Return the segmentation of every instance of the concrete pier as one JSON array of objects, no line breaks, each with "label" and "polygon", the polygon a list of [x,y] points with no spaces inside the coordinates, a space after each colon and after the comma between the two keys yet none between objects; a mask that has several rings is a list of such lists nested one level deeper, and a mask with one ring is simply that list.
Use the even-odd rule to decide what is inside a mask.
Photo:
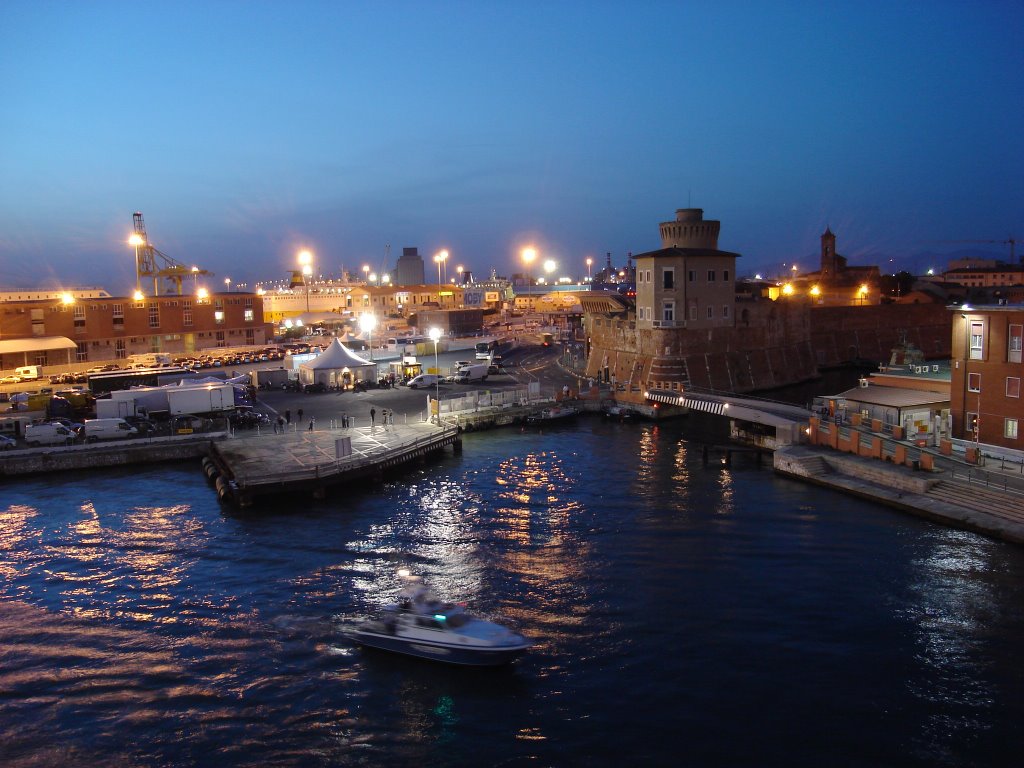
[{"label": "concrete pier", "polygon": [[215,481],[219,498],[242,507],[251,506],[259,497],[285,493],[305,493],[317,498],[326,497],[329,487],[359,480],[379,481],[387,470],[424,457],[451,445],[458,452],[460,445],[459,430],[454,427],[441,427],[427,423],[308,431],[300,429],[278,434],[264,432],[257,436],[238,437],[210,445],[209,462],[203,462],[208,478]]}]

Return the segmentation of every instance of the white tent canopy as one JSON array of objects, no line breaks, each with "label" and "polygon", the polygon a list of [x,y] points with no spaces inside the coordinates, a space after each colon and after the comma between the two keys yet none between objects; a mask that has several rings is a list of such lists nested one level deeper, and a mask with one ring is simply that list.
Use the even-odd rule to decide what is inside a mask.
[{"label": "white tent canopy", "polygon": [[299,365],[299,380],[303,385],[321,383],[328,387],[350,386],[357,381],[375,381],[377,377],[377,364],[364,359],[345,347],[340,340],[335,339],[323,352],[316,357]]}]

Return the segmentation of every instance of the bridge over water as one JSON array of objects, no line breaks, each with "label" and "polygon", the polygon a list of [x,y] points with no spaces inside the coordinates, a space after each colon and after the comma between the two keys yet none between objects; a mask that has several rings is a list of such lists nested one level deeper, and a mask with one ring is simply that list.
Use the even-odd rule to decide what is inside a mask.
[{"label": "bridge over water", "polygon": [[804,442],[804,434],[813,413],[808,409],[788,403],[753,397],[689,389],[685,392],[677,393],[652,390],[644,393],[645,397],[654,403],[708,413],[729,418],[732,426],[732,436],[739,440],[772,449],[778,446]]}]

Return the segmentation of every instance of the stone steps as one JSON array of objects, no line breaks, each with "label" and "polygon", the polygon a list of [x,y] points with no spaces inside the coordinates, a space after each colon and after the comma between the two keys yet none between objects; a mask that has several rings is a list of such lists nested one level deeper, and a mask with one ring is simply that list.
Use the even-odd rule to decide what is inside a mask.
[{"label": "stone steps", "polygon": [[962,484],[941,480],[930,488],[927,495],[933,498],[974,511],[981,512],[1016,523],[1024,524],[1024,498],[1018,500],[1013,496],[1001,491],[988,489],[982,486]]}]

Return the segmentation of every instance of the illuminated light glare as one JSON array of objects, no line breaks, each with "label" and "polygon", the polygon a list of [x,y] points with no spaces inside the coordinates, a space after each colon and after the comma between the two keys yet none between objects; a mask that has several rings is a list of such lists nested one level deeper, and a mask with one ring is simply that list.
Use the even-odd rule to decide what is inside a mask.
[{"label": "illuminated light glare", "polygon": [[782,293],[785,295],[792,295],[794,292],[793,284],[787,283],[782,286]]},{"label": "illuminated light glare", "polygon": [[143,301],[145,297],[141,290],[136,290],[133,295],[133,301],[139,302]]},{"label": "illuminated light glare", "polygon": [[65,305],[69,305],[75,302],[74,296],[67,292],[62,293],[60,298],[62,303]]},{"label": "illuminated light glare", "polygon": [[810,294],[815,297],[820,297],[821,291],[818,285],[814,285],[810,290]]}]

